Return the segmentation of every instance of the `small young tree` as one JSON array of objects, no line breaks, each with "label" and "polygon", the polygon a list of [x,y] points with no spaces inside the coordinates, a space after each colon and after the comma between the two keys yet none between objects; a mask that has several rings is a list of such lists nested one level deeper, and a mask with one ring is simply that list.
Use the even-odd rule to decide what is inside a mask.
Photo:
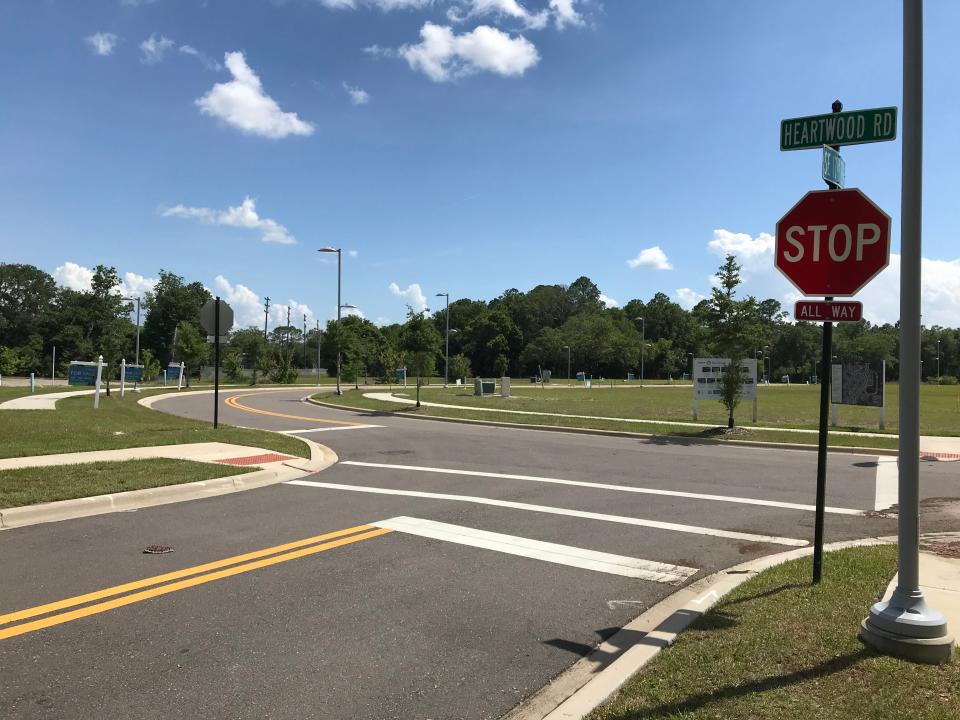
[{"label": "small young tree", "polygon": [[177,339],[174,350],[176,359],[185,363],[187,369],[185,373],[188,387],[190,373],[199,376],[201,366],[209,357],[211,347],[193,324],[186,321],[181,321],[178,326]]},{"label": "small young tree", "polygon": [[408,309],[408,319],[401,332],[401,347],[406,353],[408,365],[414,372],[417,378],[416,391],[416,407],[420,408],[420,392],[423,376],[433,372],[435,357],[439,351],[441,336],[431,321],[427,319],[424,312],[418,312]]},{"label": "small young tree", "polygon": [[232,383],[241,383],[246,379],[242,369],[240,353],[235,350],[230,350],[225,354],[222,364],[225,375],[228,381]]},{"label": "small young tree", "polygon": [[730,362],[720,379],[720,401],[727,411],[728,415],[728,429],[733,429],[735,424],[734,413],[741,400],[742,389],[744,384],[742,362],[739,357],[732,357]]},{"label": "small young tree", "polygon": [[153,380],[158,377],[161,371],[161,367],[159,362],[155,357],[153,353],[150,349],[144,349],[141,356],[141,362],[143,365],[143,376],[144,380]]},{"label": "small young tree", "polygon": [[469,359],[461,353],[450,357],[450,371],[451,375],[454,379],[459,378],[466,382],[466,378],[470,376],[471,372],[471,364]]}]

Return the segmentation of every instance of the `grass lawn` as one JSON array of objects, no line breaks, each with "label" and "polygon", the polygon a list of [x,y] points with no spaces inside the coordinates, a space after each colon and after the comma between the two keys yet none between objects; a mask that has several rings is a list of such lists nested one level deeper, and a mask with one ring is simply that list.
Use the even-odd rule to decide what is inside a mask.
[{"label": "grass lawn", "polygon": [[[495,413],[473,410],[468,405],[461,409],[426,407],[416,410],[412,407],[363,397],[364,391],[347,390],[340,398],[327,394],[314,396],[319,402],[373,411],[389,411],[427,417],[445,417],[559,427],[583,428],[699,438],[707,437],[721,439],[797,443],[816,445],[818,436],[814,433],[795,433],[744,429],[744,433],[728,437],[703,428],[618,421],[592,418],[568,418],[534,415]],[[828,441],[832,447],[863,447],[897,449],[897,438],[871,438],[831,435]],[[461,398],[451,395],[431,395],[429,399],[439,402],[458,403]],[[482,398],[483,402],[494,400],[507,404],[514,399]],[[633,395],[632,391],[608,391],[609,396],[621,393]],[[596,411],[597,415],[614,416],[604,407],[602,411]],[[403,396],[413,398],[416,392],[409,389]],[[656,390],[651,392],[673,393],[682,391]],[[421,400],[427,400],[427,393],[422,389]],[[526,409],[510,405],[503,405],[509,409]],[[582,409],[577,414],[587,414],[589,409]]]},{"label": "grass lawn", "polygon": [[825,554],[823,584],[811,587],[809,557],[767,570],[743,584],[696,622],[624,687],[618,696],[589,716],[589,720],[689,719],[762,720],[814,718],[818,720],[945,720],[960,716],[960,660],[944,666],[917,665],[879,655],[856,640],[860,624],[872,603],[879,599],[896,570],[896,546],[849,549]]},{"label": "grass lawn", "polygon": [[257,469],[170,459],[115,461],[64,466],[29,468],[0,471],[0,508],[6,508],[177,484],[242,474]]},{"label": "grass lawn", "polygon": [[59,453],[217,441],[254,446],[301,457],[309,457],[309,447],[299,439],[271,432],[236,428],[222,425],[216,432],[211,424],[174,416],[138,405],[138,400],[144,396],[132,393],[121,399],[117,391],[108,398],[102,393],[100,408],[95,410],[89,395],[59,401],[57,410],[34,410],[0,411],[0,458]]},{"label": "grass lawn", "polygon": [[[645,388],[616,386],[612,389],[608,386],[586,389],[579,385],[540,388],[514,384],[510,399],[497,396],[475,397],[471,388],[453,386],[449,388],[425,387],[421,389],[421,400],[477,407],[609,417],[622,417],[685,422],[691,421],[691,386]],[[758,388],[758,418],[756,426],[818,429],[820,387],[811,385],[771,385]],[[926,435],[960,435],[960,387],[923,385],[921,389],[921,432]],[[840,405],[837,430],[878,432],[879,409]],[[898,428],[899,387],[895,384],[887,384],[886,433],[895,434]],[[718,401],[700,402],[699,422],[726,425],[725,411]],[[737,425],[751,427],[752,403],[742,402],[736,413]],[[415,388],[410,386],[404,390],[394,390],[415,397]]]}]

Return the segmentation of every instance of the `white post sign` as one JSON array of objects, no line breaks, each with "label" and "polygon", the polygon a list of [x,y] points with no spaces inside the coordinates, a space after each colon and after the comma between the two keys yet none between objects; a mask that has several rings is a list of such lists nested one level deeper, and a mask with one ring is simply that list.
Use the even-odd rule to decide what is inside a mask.
[{"label": "white post sign", "polygon": [[125,385],[126,367],[126,363],[125,358],[121,360],[120,377],[120,386],[121,398],[123,398],[125,394]]},{"label": "white post sign", "polygon": [[[730,363],[730,358],[693,358],[693,402],[692,413],[694,421],[698,419],[699,401],[704,400],[712,400],[719,401],[721,397],[721,379]],[[757,414],[757,363],[755,358],[741,360],[741,368],[745,371],[741,395],[741,400],[750,400],[753,404],[753,421],[756,422]]]},{"label": "white post sign", "polygon": [[102,354],[97,359],[97,369],[95,383],[94,408],[98,410],[100,401],[100,392],[102,372],[104,366]]}]

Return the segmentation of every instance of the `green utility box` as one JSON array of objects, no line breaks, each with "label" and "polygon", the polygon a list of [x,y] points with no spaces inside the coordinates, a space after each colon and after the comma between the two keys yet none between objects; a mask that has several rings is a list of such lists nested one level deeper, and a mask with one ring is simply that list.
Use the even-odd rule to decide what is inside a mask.
[{"label": "green utility box", "polygon": [[475,378],[475,395],[478,396],[494,394],[496,390],[496,385],[495,380],[486,380],[479,378]]}]

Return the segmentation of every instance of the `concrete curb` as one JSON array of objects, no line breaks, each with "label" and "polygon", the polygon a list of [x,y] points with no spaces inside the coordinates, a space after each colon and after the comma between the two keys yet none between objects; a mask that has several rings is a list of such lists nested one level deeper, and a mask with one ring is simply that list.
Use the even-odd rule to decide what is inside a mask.
[{"label": "concrete curb", "polygon": [[[674,593],[626,625],[586,657],[581,659],[539,691],[506,714],[501,720],[580,720],[616,694],[621,687],[664,649],[672,644],[679,634],[735,588],[761,571],[794,559],[811,555],[814,548],[808,547],[772,555],[746,562],[702,579]],[[831,551],[846,548],[894,543],[896,538],[870,538],[825,545],[824,550]]]},{"label": "concrete curb", "polygon": [[[817,445],[781,442],[738,440],[721,440],[665,434],[645,433],[587,428],[578,428],[535,424],[446,417],[442,416],[409,414],[393,410],[374,410],[334,404],[316,400],[312,398],[306,398],[307,402],[327,408],[363,413],[376,413],[410,419],[515,428],[552,432],[588,434],[606,436],[645,439],[657,438],[674,443],[684,443],[727,446],[733,445],[737,446],[810,451],[817,451]],[[857,446],[829,446],[829,453],[845,453],[849,454],[899,456],[899,451],[894,449],[861,447]]]},{"label": "concrete curb", "polygon": [[297,438],[307,443],[311,451],[311,459],[295,459],[284,461],[279,468],[261,470],[250,473],[188,483],[11,508],[0,510],[0,529],[9,529],[42,523],[53,522],[115,512],[126,511],[210,497],[263,487],[317,473],[338,462],[338,456],[329,448],[306,438]]}]

